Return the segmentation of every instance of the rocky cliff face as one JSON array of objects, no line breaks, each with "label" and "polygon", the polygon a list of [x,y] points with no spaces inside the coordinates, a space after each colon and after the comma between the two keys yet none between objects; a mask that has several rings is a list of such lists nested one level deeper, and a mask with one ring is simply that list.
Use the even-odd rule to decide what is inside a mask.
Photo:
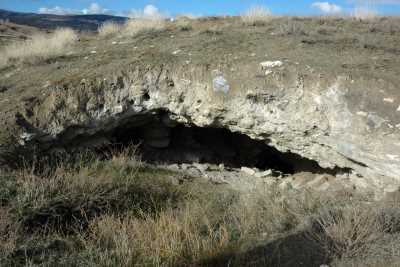
[{"label": "rocky cliff face", "polygon": [[[224,128],[264,142],[282,152],[290,152],[317,162],[323,168],[330,169],[339,168],[353,171],[353,175],[363,176],[369,184],[378,189],[391,190],[400,183],[400,101],[397,88],[392,81],[373,77],[354,75],[344,72],[323,74],[303,62],[275,56],[275,61],[257,60],[257,56],[240,64],[194,64],[184,61],[149,65],[143,64],[129,65],[121,71],[86,78],[67,83],[48,85],[43,96],[25,101],[24,111],[17,113],[14,133],[18,146],[27,147],[38,143],[40,149],[49,152],[66,149],[76,146],[98,146],[113,142],[107,133],[125,125],[139,126],[155,122],[167,129],[180,124],[202,127]],[[163,147],[168,146],[168,134],[148,133],[154,146]]]}]

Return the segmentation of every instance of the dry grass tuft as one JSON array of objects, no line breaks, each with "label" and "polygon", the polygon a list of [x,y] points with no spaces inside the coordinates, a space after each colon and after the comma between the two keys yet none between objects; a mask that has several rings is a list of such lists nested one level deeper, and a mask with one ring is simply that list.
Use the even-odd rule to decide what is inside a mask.
[{"label": "dry grass tuft", "polygon": [[162,18],[154,18],[150,19],[146,18],[133,18],[135,19],[130,19],[124,24],[119,24],[111,22],[103,24],[99,29],[98,32],[100,36],[104,37],[112,35],[129,36],[134,36],[139,33],[145,31],[160,31],[166,28],[166,21]]},{"label": "dry grass tuft", "polygon": [[132,36],[144,31],[160,31],[166,28],[166,24],[165,20],[161,18],[157,19],[148,19],[142,18],[140,19],[132,19],[128,20],[123,29],[122,32],[123,35]]},{"label": "dry grass tuft", "polygon": [[77,34],[73,30],[69,29],[58,29],[53,33],[48,35],[40,34],[35,35],[29,40],[25,41],[21,43],[15,43],[8,46],[3,49],[0,53],[0,66],[5,66],[11,62],[15,62],[19,61],[24,62],[34,63],[38,61],[47,59],[65,54],[67,48],[77,40]]},{"label": "dry grass tuft", "polygon": [[269,22],[272,18],[272,14],[270,10],[262,6],[254,6],[249,9],[243,14],[241,16],[242,21],[246,24],[248,25],[255,26],[260,26],[264,25]]},{"label": "dry grass tuft", "polygon": [[119,23],[111,22],[107,22],[103,24],[102,25],[98,30],[99,35],[103,37],[111,35],[115,35],[120,33],[122,31],[123,27],[123,25]]},{"label": "dry grass tuft", "polygon": [[115,257],[114,262],[122,266],[132,266],[138,263],[148,266],[186,266],[206,258],[210,258],[216,256],[228,248],[230,241],[229,233],[224,224],[218,225],[214,223],[205,209],[198,204],[192,204],[177,210],[169,209],[160,213],[156,216],[144,215],[142,219],[130,216],[126,217],[122,219],[111,216],[107,216],[100,218],[92,223],[91,227],[92,231],[92,237],[91,242],[95,242],[99,246],[106,250],[111,251]]}]

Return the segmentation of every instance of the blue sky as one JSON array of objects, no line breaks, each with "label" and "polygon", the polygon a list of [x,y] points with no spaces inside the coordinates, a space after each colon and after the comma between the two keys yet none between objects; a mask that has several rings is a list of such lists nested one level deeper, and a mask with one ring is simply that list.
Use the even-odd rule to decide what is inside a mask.
[{"label": "blue sky", "polygon": [[[334,0],[330,1],[322,0],[258,0],[196,0],[189,1],[185,0],[0,0],[0,8],[10,10],[28,12],[55,13],[56,14],[89,14],[93,13],[124,14],[132,13],[132,11],[136,14],[153,14],[173,15],[185,13],[189,13],[195,15],[238,15],[251,6],[256,5],[261,5],[267,7],[275,14],[307,15],[341,13],[339,12],[350,13],[356,5],[353,1],[364,1],[362,0]],[[400,0],[367,0],[378,2],[372,7],[378,14],[400,14]]]}]

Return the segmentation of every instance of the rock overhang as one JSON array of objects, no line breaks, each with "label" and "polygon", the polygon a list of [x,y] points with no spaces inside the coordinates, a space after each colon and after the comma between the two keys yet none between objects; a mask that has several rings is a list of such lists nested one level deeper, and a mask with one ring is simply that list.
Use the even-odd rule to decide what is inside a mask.
[{"label": "rock overhang", "polygon": [[[361,75],[332,72],[329,68],[323,69],[313,66],[308,58],[303,61],[290,55],[296,51],[286,50],[287,58],[277,48],[271,56],[271,47],[260,43],[249,56],[245,57],[245,50],[240,50],[240,58],[228,49],[216,47],[215,62],[208,64],[193,56],[188,64],[185,57],[190,56],[186,48],[175,55],[161,51],[159,60],[152,63],[150,59],[156,56],[153,51],[149,55],[144,49],[139,61],[120,66],[107,74],[101,71],[102,64],[97,65],[89,76],[82,70],[82,75],[70,76],[63,74],[59,82],[51,82],[35,93],[35,100],[30,99],[17,101],[18,109],[10,108],[7,112],[7,124],[16,144],[24,147],[35,144],[47,149],[84,133],[90,135],[117,127],[132,120],[140,120],[161,110],[168,112],[176,123],[191,124],[200,127],[215,127],[245,134],[256,140],[266,140],[280,151],[289,151],[316,161],[324,168],[351,168],[356,172],[375,181],[378,186],[396,182],[400,174],[399,143],[400,120],[397,109],[400,104],[397,89],[393,80],[385,77],[377,78],[372,75]],[[13,88],[2,93],[7,98],[12,97]],[[226,49],[227,60],[221,60],[220,52]],[[233,34],[222,34],[221,40],[233,38]],[[209,45],[217,46],[224,43],[210,41]],[[269,55],[260,54],[267,50]],[[10,135],[3,130],[2,135]],[[168,32],[164,38],[170,38]],[[45,80],[36,83],[43,84]]]}]

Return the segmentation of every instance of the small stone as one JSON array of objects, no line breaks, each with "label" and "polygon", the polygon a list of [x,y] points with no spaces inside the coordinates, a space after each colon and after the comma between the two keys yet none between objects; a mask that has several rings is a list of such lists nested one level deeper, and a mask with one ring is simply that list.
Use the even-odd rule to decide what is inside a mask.
[{"label": "small stone", "polygon": [[400,113],[400,104],[399,107],[398,106],[397,111],[399,111]]},{"label": "small stone", "polygon": [[176,55],[180,53],[182,51],[178,49],[179,50],[177,50],[171,53],[174,55]]},{"label": "small stone", "polygon": [[221,92],[225,93],[225,94],[229,92],[230,88],[230,87],[227,80],[221,75],[220,75],[215,78],[214,77],[213,84],[213,88],[215,92]]},{"label": "small stone", "polygon": [[114,41],[111,43],[114,45],[119,43],[115,41]]},{"label": "small stone", "polygon": [[94,50],[89,53],[93,54],[96,54],[98,52]]},{"label": "small stone", "polygon": [[265,75],[267,76],[273,73],[274,72],[270,70],[266,70]]},{"label": "small stone", "polygon": [[220,171],[224,171],[225,169],[225,165],[223,164],[219,164],[218,167]]},{"label": "small stone", "polygon": [[384,98],[383,101],[386,102],[390,103],[394,103],[394,99],[392,98]]},{"label": "small stone", "polygon": [[188,170],[190,167],[190,165],[185,163],[181,164],[181,169],[184,170]]},{"label": "small stone", "polygon": [[255,175],[256,171],[250,168],[246,167],[241,167],[241,171],[247,174],[252,176]]},{"label": "small stone", "polygon": [[256,173],[255,176],[259,178],[264,178],[272,175],[272,170],[267,170],[265,171]]},{"label": "small stone", "polygon": [[363,111],[359,111],[358,110],[357,115],[365,117],[369,116],[368,115],[368,113]]},{"label": "small stone", "polygon": [[176,171],[180,170],[180,168],[178,164],[170,164],[172,165],[168,165],[167,168],[167,169],[171,170]]},{"label": "small stone", "polygon": [[280,61],[264,61],[266,62],[261,62],[260,64],[263,70],[264,69],[278,67],[280,67],[284,64]]},{"label": "small stone", "polygon": [[210,169],[210,166],[207,164],[193,163],[193,166],[203,173],[204,172],[205,172]]}]

